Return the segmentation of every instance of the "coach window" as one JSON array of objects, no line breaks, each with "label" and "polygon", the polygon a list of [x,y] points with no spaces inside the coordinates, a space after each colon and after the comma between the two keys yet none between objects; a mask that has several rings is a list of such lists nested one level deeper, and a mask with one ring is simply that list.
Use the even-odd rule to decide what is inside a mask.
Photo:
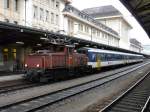
[{"label": "coach window", "polygon": [[130,59],[130,57],[131,56],[127,55],[127,59]]},{"label": "coach window", "polygon": [[97,53],[96,58],[97,60],[95,61],[100,60],[101,60],[101,55]]},{"label": "coach window", "polygon": [[112,61],[112,54],[108,54],[108,60],[111,61]]},{"label": "coach window", "polygon": [[107,54],[107,60],[110,61],[110,56],[111,55]]},{"label": "coach window", "polygon": [[120,59],[122,60],[124,58],[122,54]]},{"label": "coach window", "polygon": [[128,60],[129,58],[128,54],[127,56],[126,56]]},{"label": "coach window", "polygon": [[117,60],[116,54],[113,54],[114,60]]},{"label": "coach window", "polygon": [[119,60],[121,60],[121,55],[119,53]]},{"label": "coach window", "polygon": [[107,55],[103,54],[103,60],[106,60],[106,56]]},{"label": "coach window", "polygon": [[124,59],[127,59],[127,57],[128,56],[124,55]]},{"label": "coach window", "polygon": [[118,57],[119,61],[121,59],[121,55],[119,53]]},{"label": "coach window", "polygon": [[119,56],[121,55],[117,54],[116,55],[116,59],[119,60],[120,60]]},{"label": "coach window", "polygon": [[115,61],[115,54],[112,54],[112,61]]},{"label": "coach window", "polygon": [[102,53],[99,55],[101,56],[101,60],[104,61],[105,59],[105,55],[106,54]]},{"label": "coach window", "polygon": [[106,58],[107,62],[109,59],[109,57],[107,53],[105,54]]},{"label": "coach window", "polygon": [[96,54],[94,53],[92,53],[91,61],[94,62],[96,61]]},{"label": "coach window", "polygon": [[123,55],[123,59],[126,59],[126,57],[127,56]]}]

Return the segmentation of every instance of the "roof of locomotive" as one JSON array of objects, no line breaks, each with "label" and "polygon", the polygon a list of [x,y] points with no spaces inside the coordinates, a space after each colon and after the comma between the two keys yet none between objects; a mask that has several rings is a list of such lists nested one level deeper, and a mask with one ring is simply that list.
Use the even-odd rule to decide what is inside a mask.
[{"label": "roof of locomotive", "polygon": [[[104,53],[117,54],[127,55],[134,56],[144,56],[142,55],[134,54],[128,53],[120,52],[109,50],[100,49],[94,48],[85,47],[81,48],[81,50],[87,50],[89,52],[95,52]],[[79,50],[80,50],[80,49],[79,49]]]}]

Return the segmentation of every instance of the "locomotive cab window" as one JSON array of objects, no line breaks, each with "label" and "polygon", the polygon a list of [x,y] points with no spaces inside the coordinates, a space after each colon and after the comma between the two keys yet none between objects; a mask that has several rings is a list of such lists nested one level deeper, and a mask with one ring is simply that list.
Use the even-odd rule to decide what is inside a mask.
[{"label": "locomotive cab window", "polygon": [[72,47],[68,47],[68,53],[71,54],[73,53],[73,48]]},{"label": "locomotive cab window", "polygon": [[64,51],[64,47],[58,47],[54,48],[55,50],[53,51],[58,52],[63,52]]}]

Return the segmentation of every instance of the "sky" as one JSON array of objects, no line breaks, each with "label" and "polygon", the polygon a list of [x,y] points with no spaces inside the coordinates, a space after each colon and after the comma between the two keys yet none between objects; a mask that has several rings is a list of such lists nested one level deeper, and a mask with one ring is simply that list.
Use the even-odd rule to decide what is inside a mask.
[{"label": "sky", "polygon": [[72,4],[70,5],[72,5],[80,10],[82,10],[86,8],[95,7],[103,6],[108,5],[112,5],[122,13],[126,20],[130,23],[133,28],[130,32],[130,38],[136,38],[140,43],[141,41],[142,45],[150,45],[150,40],[149,38],[143,29],[132,15],[123,5],[119,0],[72,0]]}]

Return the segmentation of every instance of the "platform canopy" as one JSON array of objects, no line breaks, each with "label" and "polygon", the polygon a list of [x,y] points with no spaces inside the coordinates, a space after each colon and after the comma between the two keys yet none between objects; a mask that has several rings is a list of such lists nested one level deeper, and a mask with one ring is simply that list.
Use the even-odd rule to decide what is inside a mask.
[{"label": "platform canopy", "polygon": [[120,0],[127,8],[135,17],[144,29],[150,38],[150,0]]},{"label": "platform canopy", "polygon": [[26,47],[28,46],[33,47],[39,45],[44,45],[59,44],[57,43],[64,45],[73,45],[77,48],[84,47],[90,47],[104,49],[112,50],[117,51],[126,52],[131,53],[140,54],[142,53],[139,53],[124,49],[107,45],[99,43],[94,42],[90,40],[86,40],[82,39],[79,37],[74,37],[57,33],[51,32],[44,30],[34,28],[18,25],[12,24],[10,23],[0,22],[0,47],[3,46],[5,46],[13,44],[22,44],[18,46]]}]

